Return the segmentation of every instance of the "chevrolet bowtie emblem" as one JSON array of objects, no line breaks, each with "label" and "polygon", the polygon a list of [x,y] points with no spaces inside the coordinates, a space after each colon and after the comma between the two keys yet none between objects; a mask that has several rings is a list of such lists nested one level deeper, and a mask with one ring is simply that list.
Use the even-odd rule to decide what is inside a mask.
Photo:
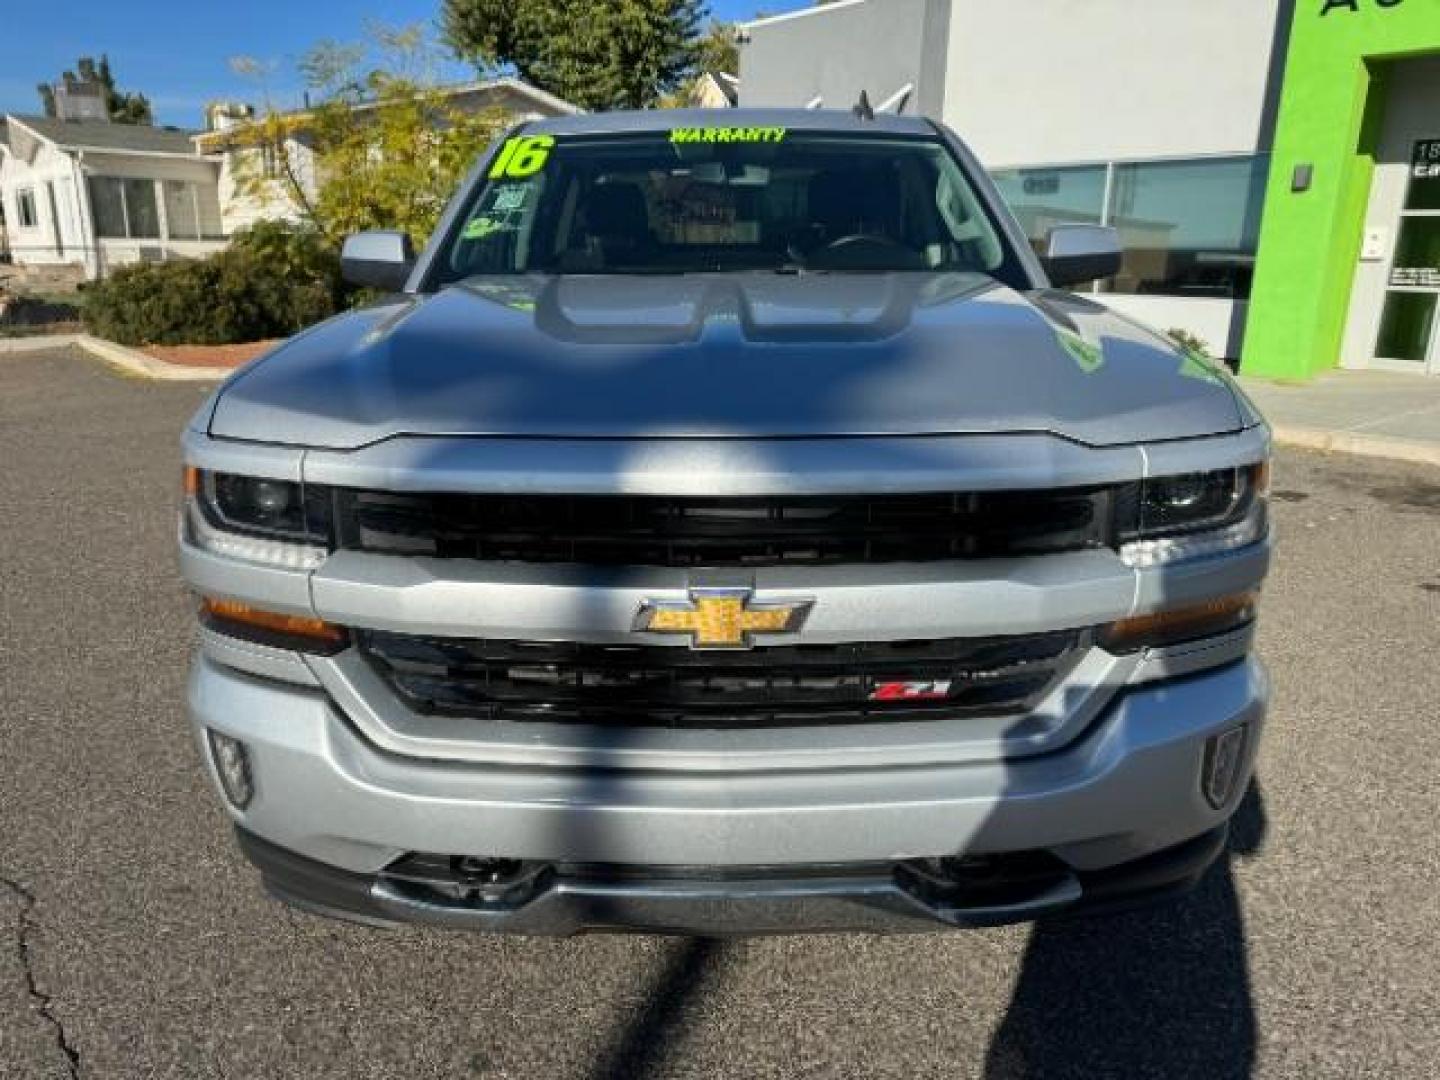
[{"label": "chevrolet bowtie emblem", "polygon": [[635,630],[656,633],[689,635],[691,647],[697,649],[747,649],[753,646],[752,635],[791,633],[799,630],[813,604],[810,598],[762,602],[753,600],[753,590],[746,588],[696,588],[689,590],[689,600],[647,600],[643,602],[635,622]]}]

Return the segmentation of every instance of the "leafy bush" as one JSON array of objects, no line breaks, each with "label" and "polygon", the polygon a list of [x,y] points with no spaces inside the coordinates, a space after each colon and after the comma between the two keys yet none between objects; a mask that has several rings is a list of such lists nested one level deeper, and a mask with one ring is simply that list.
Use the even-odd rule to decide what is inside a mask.
[{"label": "leafy bush", "polygon": [[1166,336],[1184,351],[1196,354],[1204,358],[1210,358],[1209,350],[1204,340],[1187,330],[1179,328],[1174,328],[1166,331]]},{"label": "leafy bush", "polygon": [[236,235],[227,249],[205,259],[124,266],[85,291],[84,317],[87,328],[96,335],[125,344],[230,344],[288,336],[333,314],[344,306],[345,294],[340,278],[338,256],[315,231],[264,221]]}]

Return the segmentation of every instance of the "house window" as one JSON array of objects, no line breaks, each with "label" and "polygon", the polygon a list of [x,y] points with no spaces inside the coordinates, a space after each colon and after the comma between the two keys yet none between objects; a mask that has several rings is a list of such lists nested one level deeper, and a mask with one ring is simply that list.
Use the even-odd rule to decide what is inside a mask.
[{"label": "house window", "polygon": [[169,237],[173,239],[200,239],[199,210],[195,184],[177,181],[164,181],[164,190],[166,215]]},{"label": "house window", "polygon": [[101,238],[126,238],[127,234],[123,197],[119,180],[107,177],[90,177],[89,182],[89,193],[97,236]]},{"label": "house window", "polygon": [[38,217],[36,209],[34,190],[25,189],[17,192],[17,209],[18,227],[22,229],[34,229],[38,227]]},{"label": "house window", "polygon": [[100,238],[119,239],[159,239],[161,235],[155,181],[149,179],[104,177],[89,177],[89,187],[97,234]]}]

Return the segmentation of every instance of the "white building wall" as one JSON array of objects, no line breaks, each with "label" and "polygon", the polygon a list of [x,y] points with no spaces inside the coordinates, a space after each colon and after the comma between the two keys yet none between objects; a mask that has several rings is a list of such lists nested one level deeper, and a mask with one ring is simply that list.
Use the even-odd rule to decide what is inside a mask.
[{"label": "white building wall", "polygon": [[740,106],[801,108],[818,99],[826,109],[850,109],[858,100],[861,89],[875,106],[908,85],[916,87],[908,111],[938,115],[945,90],[943,64],[948,38],[945,27],[952,0],[842,0],[830,4],[759,21],[747,27],[741,51]]},{"label": "white building wall", "polygon": [[[87,241],[81,210],[76,198],[76,180],[72,158],[41,142],[35,147],[34,160],[27,163],[20,154],[9,152],[0,155],[0,199],[4,202],[9,250],[17,264],[60,265],[84,262]],[[22,228],[19,209],[21,191],[33,192],[37,220],[34,227]]]},{"label": "white building wall", "polygon": [[[987,167],[1248,153],[1264,147],[1268,91],[1279,19],[1286,5],[1276,0],[952,0],[942,118],[967,140]],[[868,0],[882,6],[893,0]]]},{"label": "white building wall", "polygon": [[[255,147],[233,146],[219,153],[219,198],[224,233],[228,236],[261,220],[301,221],[303,217],[302,211],[292,198],[287,184],[279,177],[265,177],[260,150]],[[292,138],[286,140],[286,152],[308,196],[313,196],[315,189],[313,155],[309,147]]]}]

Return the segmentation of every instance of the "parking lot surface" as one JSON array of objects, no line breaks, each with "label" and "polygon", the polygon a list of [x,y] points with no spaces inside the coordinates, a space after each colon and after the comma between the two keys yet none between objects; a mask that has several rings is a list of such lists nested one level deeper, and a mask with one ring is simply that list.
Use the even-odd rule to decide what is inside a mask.
[{"label": "parking lot surface", "polygon": [[849,936],[712,941],[606,936],[559,940],[495,939],[418,930],[372,931],[292,913],[264,898],[202,776],[181,705],[193,610],[174,567],[179,431],[206,388],[127,380],[79,356],[0,357],[0,1077],[10,1078],[121,1077],[750,1077],[1434,1077],[1440,1061],[1440,471],[1282,452],[1276,466],[1277,563],[1263,606],[1262,648],[1276,685],[1257,783],[1241,812],[1229,856],[1192,898],[1169,907],[1087,923],[896,938]]}]

